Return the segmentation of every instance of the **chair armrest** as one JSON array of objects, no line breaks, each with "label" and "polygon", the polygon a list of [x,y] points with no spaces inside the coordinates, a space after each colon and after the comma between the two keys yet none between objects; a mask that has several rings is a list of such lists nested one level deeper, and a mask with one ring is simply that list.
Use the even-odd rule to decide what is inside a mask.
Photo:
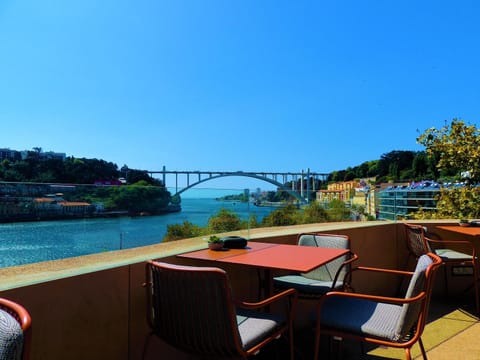
[{"label": "chair armrest", "polygon": [[344,297],[361,299],[368,300],[376,302],[387,303],[401,305],[418,301],[422,299],[426,296],[426,292],[422,290],[417,296],[410,298],[405,298],[391,297],[375,295],[356,293],[334,292],[329,292],[322,297],[319,302],[318,306],[321,307],[321,304],[325,302],[328,299],[334,297]]},{"label": "chair armrest", "polygon": [[[332,283],[332,289],[335,288],[338,277],[343,268],[357,260],[359,259],[358,255],[357,255],[351,251],[349,251],[350,258],[348,260],[344,261],[342,265],[339,268],[336,273]],[[351,272],[349,271],[348,270],[344,277],[344,285],[345,283],[347,278],[349,279],[348,283],[352,282],[351,281]]]},{"label": "chair armrest", "polygon": [[297,298],[297,290],[291,288],[281,292],[261,301],[257,302],[249,302],[234,300],[236,306],[247,309],[256,309],[264,307],[282,299],[288,297],[292,298],[295,302]]},{"label": "chair armrest", "polygon": [[367,272],[379,274],[385,274],[388,276],[397,276],[395,277],[407,276],[411,277],[413,274],[413,272],[409,271],[393,269],[370,267],[362,266],[358,266],[353,268],[345,275],[345,279],[349,278],[349,284],[348,286],[350,291],[346,290],[349,292],[355,292],[352,286],[351,287],[352,282],[352,278],[353,272]]},{"label": "chair armrest", "polygon": [[4,310],[14,317],[20,324],[23,331],[26,331],[31,325],[31,318],[29,313],[24,307],[19,304],[9,300],[0,297],[0,309]]},{"label": "chair armrest", "polygon": [[350,259],[346,260],[343,264],[342,266],[344,266],[354,262],[355,261],[359,259],[358,255],[350,251],[349,250],[350,257],[351,255]]},{"label": "chair armrest", "polygon": [[409,276],[413,275],[413,273],[414,272],[401,270],[393,269],[380,268],[372,267],[359,266],[352,269],[351,272],[358,271],[375,272],[380,273],[384,273],[396,275],[400,275]]}]

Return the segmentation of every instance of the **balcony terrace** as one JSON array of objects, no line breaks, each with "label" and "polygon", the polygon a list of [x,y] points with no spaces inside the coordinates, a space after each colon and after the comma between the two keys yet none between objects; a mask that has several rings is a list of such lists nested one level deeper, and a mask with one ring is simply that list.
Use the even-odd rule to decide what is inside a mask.
[{"label": "balcony terrace", "polygon": [[[156,259],[179,264],[207,265],[205,262],[197,262],[176,257],[179,253],[205,248],[205,241],[200,238],[188,239],[131,249],[107,252],[86,256],[0,269],[0,296],[19,302],[29,310],[33,320],[33,333],[31,359],[65,360],[88,359],[136,360],[141,358],[145,338],[148,331],[145,314],[145,291],[142,285],[145,275],[145,260]],[[450,289],[450,296],[446,297],[444,291],[444,276],[437,276],[430,311],[430,317],[423,336],[430,360],[453,359],[478,359],[480,352],[480,344],[477,337],[480,332],[480,324],[474,312],[473,294],[462,292],[472,278],[459,276]],[[399,222],[348,222],[254,229],[249,232],[250,241],[256,241],[294,244],[298,233],[310,231],[344,234],[350,236],[352,249],[359,257],[358,264],[390,268],[400,268],[404,266],[407,254],[403,224]],[[303,301],[298,308],[298,320],[296,324],[296,351],[298,359],[312,359],[313,335],[308,320],[311,306]],[[247,299],[256,297],[258,288],[256,271],[236,265],[226,265],[236,297]],[[404,359],[403,351],[365,347],[367,354],[362,356],[360,344],[344,341],[338,359]],[[148,352],[147,359],[192,359],[170,348],[158,340],[152,340]],[[387,294],[393,294],[396,288],[395,284],[361,278],[354,284],[357,291],[380,291]],[[260,352],[258,359],[269,359],[274,348]],[[449,222],[430,222],[423,223],[431,229]],[[327,345],[321,349],[323,358],[327,358],[328,350]],[[414,357],[419,355],[418,345],[414,345]]]}]

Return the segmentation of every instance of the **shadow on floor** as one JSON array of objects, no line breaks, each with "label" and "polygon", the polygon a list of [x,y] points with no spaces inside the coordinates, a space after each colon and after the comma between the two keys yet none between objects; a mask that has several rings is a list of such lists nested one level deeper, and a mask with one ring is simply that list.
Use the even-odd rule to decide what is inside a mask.
[{"label": "shadow on floor", "polygon": [[[442,298],[436,299],[430,304],[429,318],[422,337],[427,352],[440,344],[444,344],[456,336],[462,334],[464,330],[478,322],[478,318],[475,314],[475,305],[467,301],[472,297],[457,298]],[[382,360],[405,359],[404,350],[381,347],[368,344],[364,344],[346,339],[339,341],[332,341],[325,337],[321,338],[320,359],[331,360]],[[295,334],[295,360],[313,360],[314,340],[314,332],[313,328],[298,329]],[[256,359],[276,359],[280,360],[289,359],[289,349],[286,341],[282,339],[276,342],[259,353]],[[412,349],[412,357],[417,358],[421,354],[417,343]],[[453,354],[459,350],[451,348]]]}]

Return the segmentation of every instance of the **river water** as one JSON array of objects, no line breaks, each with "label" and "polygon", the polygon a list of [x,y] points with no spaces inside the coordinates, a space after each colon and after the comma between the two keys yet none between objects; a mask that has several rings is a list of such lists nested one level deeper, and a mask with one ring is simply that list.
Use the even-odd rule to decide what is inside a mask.
[{"label": "river water", "polygon": [[182,224],[185,220],[203,227],[207,224],[209,217],[216,214],[221,208],[229,209],[235,212],[243,219],[247,220],[251,214],[256,215],[258,221],[271,212],[273,208],[257,207],[247,203],[228,201],[219,201],[212,198],[183,198],[182,203],[182,211],[158,216],[109,218],[103,219],[90,219],[0,224],[0,267],[4,267],[84,255],[101,252],[154,244],[161,242],[167,230],[167,224]]}]

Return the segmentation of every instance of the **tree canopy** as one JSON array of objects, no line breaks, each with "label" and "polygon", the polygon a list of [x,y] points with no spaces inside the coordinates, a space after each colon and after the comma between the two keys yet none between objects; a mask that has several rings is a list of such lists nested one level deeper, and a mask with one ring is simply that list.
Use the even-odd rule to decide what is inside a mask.
[{"label": "tree canopy", "polygon": [[444,176],[450,176],[457,180],[464,180],[464,186],[459,188],[442,187],[436,205],[436,211],[428,213],[420,210],[414,217],[419,218],[480,218],[480,192],[478,186],[480,178],[480,130],[472,125],[467,125],[463,120],[454,119],[440,129],[430,128],[418,137],[417,141],[425,147],[430,163],[436,162],[437,170]]},{"label": "tree canopy", "polygon": [[480,182],[480,131],[475,125],[468,125],[463,121],[458,119],[454,119],[449,123],[439,129],[433,127],[426,130],[417,140],[420,144],[424,145],[427,153],[431,159],[437,160],[437,168],[441,171],[468,179],[474,183]]},{"label": "tree canopy", "polygon": [[436,173],[435,162],[431,161],[425,151],[411,151],[396,150],[382,154],[379,160],[375,160],[367,161],[359,165],[342,170],[333,171],[328,178],[328,181],[338,182],[343,181],[347,181],[362,178],[376,177],[376,183],[391,181],[407,181],[427,179],[432,179],[436,178]]},{"label": "tree canopy", "polygon": [[[116,180],[125,175],[114,163],[99,159],[95,159],[68,157],[64,160],[60,159],[56,159],[40,158],[37,151],[29,152],[25,159],[13,161],[7,159],[0,161],[0,181],[23,182],[54,183],[92,184],[99,180],[106,181]],[[152,185],[160,185],[159,181],[150,177],[146,171],[127,168],[127,181],[131,184],[143,180]]]}]

